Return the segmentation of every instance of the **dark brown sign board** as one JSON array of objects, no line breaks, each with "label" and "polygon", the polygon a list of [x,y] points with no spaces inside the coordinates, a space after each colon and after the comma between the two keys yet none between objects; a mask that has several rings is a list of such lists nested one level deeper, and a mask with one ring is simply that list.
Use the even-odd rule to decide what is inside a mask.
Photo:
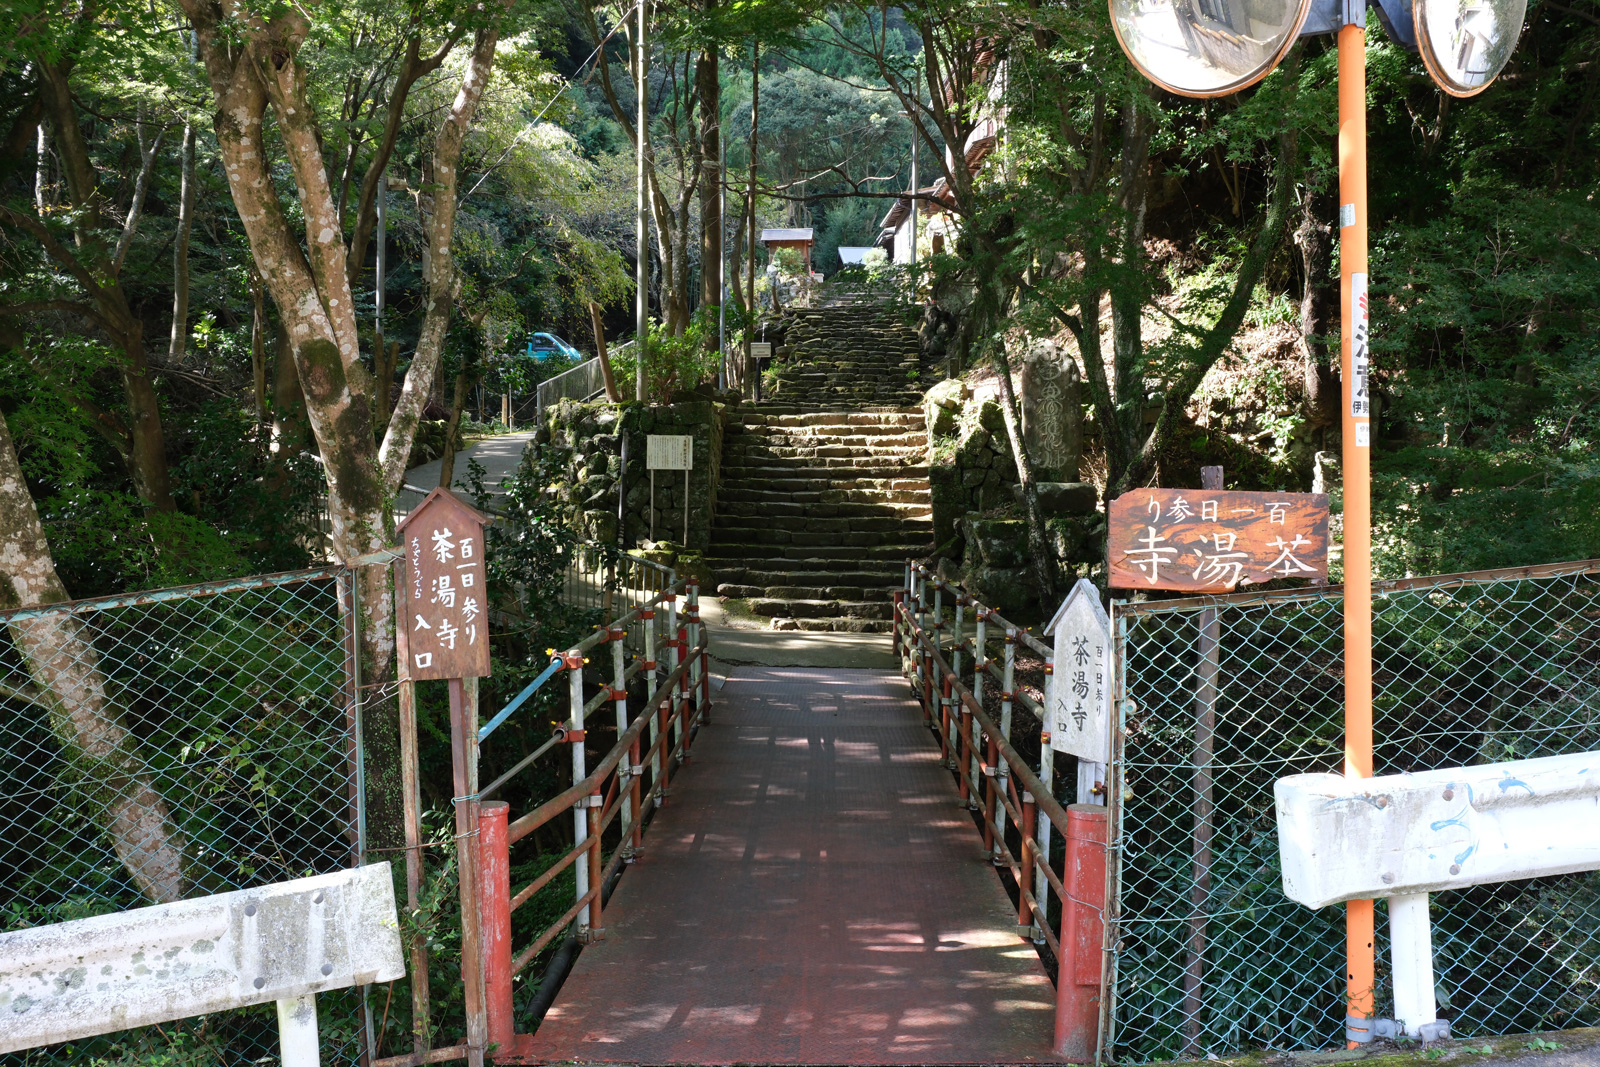
[{"label": "dark brown sign board", "polygon": [[1212,490],[1142,489],[1119,496],[1108,507],[1108,558],[1111,587],[1199,592],[1226,592],[1250,585],[1288,577],[1315,579],[1327,577],[1330,505],[1326,494],[1270,493]]},{"label": "dark brown sign board", "polygon": [[488,519],[445,488],[435,488],[400,524],[397,531],[404,554],[404,587],[397,589],[397,636],[402,679],[422,680],[489,676],[490,651],[483,528]]}]

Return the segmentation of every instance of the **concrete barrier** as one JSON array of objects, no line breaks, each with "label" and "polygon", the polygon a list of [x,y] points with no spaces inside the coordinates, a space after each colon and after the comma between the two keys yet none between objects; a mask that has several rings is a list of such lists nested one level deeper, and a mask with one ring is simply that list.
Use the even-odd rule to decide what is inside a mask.
[{"label": "concrete barrier", "polygon": [[319,1063],[315,993],[401,978],[405,975],[389,864],[385,862],[337,873],[19,931],[0,935],[0,1054],[224,1010],[277,1002],[284,1067],[303,1067]]},{"label": "concrete barrier", "polygon": [[1397,1033],[1426,1038],[1448,1036],[1448,1025],[1436,1019],[1428,894],[1439,890],[1600,869],[1600,753],[1591,752],[1361,779],[1329,774],[1296,775],[1278,780],[1275,787],[1279,843],[1285,895],[1313,908],[1356,899],[1388,898],[1396,1020],[1386,1029],[1379,1020],[1351,1020],[1352,1040]]}]

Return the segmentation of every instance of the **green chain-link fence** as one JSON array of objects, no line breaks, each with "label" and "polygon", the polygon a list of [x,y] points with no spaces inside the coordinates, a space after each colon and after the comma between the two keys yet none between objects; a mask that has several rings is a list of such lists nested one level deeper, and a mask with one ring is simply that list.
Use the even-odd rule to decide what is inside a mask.
[{"label": "green chain-link fence", "polygon": [[[347,571],[331,568],[0,613],[0,932],[328,872],[355,864],[360,854],[361,797],[356,692],[346,656],[349,628]],[[0,1057],[0,1065],[81,1064],[109,1067],[258,1064],[278,1061],[277,1024],[271,1005]],[[356,1063],[364,1022],[359,993],[348,991],[319,997],[324,1063]]]},{"label": "green chain-link fence", "polygon": [[[1272,783],[1287,774],[1343,770],[1343,605],[1336,589],[1115,605],[1119,645],[1123,800],[1113,833],[1120,852],[1120,898],[1111,1047],[1124,1063],[1225,1054],[1245,1048],[1314,1049],[1342,1039],[1345,1004],[1343,908],[1306,909],[1281,892]],[[1600,560],[1577,564],[1380,583],[1374,591],[1374,773],[1386,774],[1600,749]],[[1440,892],[1432,898],[1439,1011],[1459,1037],[1600,1024],[1600,874],[1583,874]],[[1378,1014],[1388,1014],[1386,915],[1378,905]]]}]

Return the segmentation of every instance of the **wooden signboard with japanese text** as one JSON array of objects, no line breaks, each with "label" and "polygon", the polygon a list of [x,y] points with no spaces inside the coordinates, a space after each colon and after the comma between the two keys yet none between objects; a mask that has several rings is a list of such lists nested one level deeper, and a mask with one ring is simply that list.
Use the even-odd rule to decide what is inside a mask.
[{"label": "wooden signboard with japanese text", "polygon": [[1112,588],[1157,589],[1196,592],[1225,592],[1281,578],[1326,579],[1329,541],[1329,503],[1326,494],[1268,493],[1215,490],[1143,489],[1120,495],[1108,507],[1108,561]]},{"label": "wooden signboard with japanese text", "polygon": [[1055,751],[1070,754],[1094,763],[1108,763],[1111,729],[1112,638],[1109,618],[1100,603],[1100,593],[1090,581],[1080,578],[1044,632],[1054,640],[1053,672],[1047,681],[1048,715],[1043,727],[1049,734],[1049,746]]},{"label": "wooden signboard with japanese text", "polygon": [[437,488],[401,522],[398,531],[404,554],[404,586],[397,590],[397,637],[403,678],[414,681],[489,676],[490,653],[483,529],[487,518],[445,489]]}]

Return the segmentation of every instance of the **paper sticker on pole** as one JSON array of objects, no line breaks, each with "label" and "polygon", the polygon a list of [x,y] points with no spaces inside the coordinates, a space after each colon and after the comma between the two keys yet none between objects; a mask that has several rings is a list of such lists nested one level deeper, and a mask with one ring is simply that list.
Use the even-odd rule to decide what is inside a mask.
[{"label": "paper sticker on pole", "polygon": [[1370,326],[1366,272],[1353,272],[1351,276],[1352,338],[1351,352],[1352,376],[1349,405],[1351,418],[1367,419],[1371,417],[1369,358]]},{"label": "paper sticker on pole", "polygon": [[1131,62],[1146,77],[1168,91],[1185,96],[1204,98],[1230,94],[1254,84],[1276,67],[1296,39],[1310,9],[1312,0],[1109,0],[1112,22],[1119,42]]},{"label": "paper sticker on pole", "polygon": [[1523,28],[1526,6],[1525,0],[1413,0],[1413,18],[1418,49],[1432,78],[1445,92],[1457,97],[1469,97],[1481,92],[1496,78],[1508,61]]}]

